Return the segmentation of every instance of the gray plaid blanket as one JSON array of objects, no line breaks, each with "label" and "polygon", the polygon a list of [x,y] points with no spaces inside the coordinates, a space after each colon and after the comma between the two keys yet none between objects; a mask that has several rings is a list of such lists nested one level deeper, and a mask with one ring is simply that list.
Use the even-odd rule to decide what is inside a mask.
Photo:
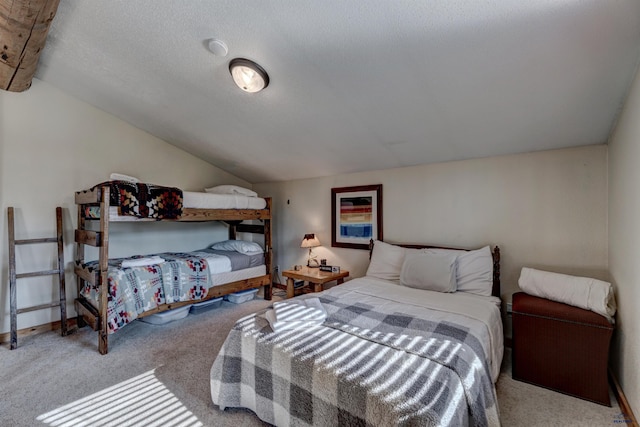
[{"label": "gray plaid blanket", "polygon": [[211,369],[211,390],[213,402],[221,407],[245,407],[254,411],[262,420],[275,425],[317,426],[388,426],[392,425],[415,426],[499,426],[498,408],[485,350],[476,333],[479,327],[461,316],[436,314],[434,321],[428,316],[407,315],[400,305],[387,300],[342,293],[325,292],[309,296],[319,296],[328,316],[324,324],[274,333],[260,312],[239,320],[230,332]]}]

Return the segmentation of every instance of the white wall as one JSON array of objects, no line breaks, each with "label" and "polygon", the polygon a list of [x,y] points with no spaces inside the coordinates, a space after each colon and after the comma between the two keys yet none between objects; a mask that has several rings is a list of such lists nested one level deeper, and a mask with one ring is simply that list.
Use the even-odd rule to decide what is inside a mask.
[{"label": "white wall", "polygon": [[[34,80],[32,87],[24,93],[0,92],[0,204],[2,219],[0,223],[0,297],[2,313],[0,317],[0,333],[10,331],[6,209],[9,205],[16,207],[16,238],[55,237],[55,206],[63,206],[65,229],[65,250],[68,309],[73,314],[72,303],[77,286],[71,269],[74,256],[73,231],[76,221],[75,191],[85,189],[108,179],[110,172],[125,173],[159,185],[176,186],[186,190],[197,190],[216,184],[233,184],[251,187],[248,183],[64,93],[42,81]],[[150,223],[111,226],[111,256],[123,256],[132,254],[196,249],[226,237],[226,229],[219,223],[199,224]],[[18,307],[26,307],[49,302],[58,297],[53,289],[58,283],[50,277],[18,280]],[[24,272],[56,268],[55,245],[24,245],[17,248],[17,271]],[[18,329],[59,320],[59,309],[51,309],[18,315]],[[136,234],[128,233],[134,227]]]},{"label": "white wall", "polygon": [[640,416],[640,251],[640,72],[634,82],[622,114],[609,146],[609,263],[611,280],[616,289],[618,308],[617,323],[614,338],[613,366],[622,387],[636,417]]},{"label": "white wall", "polygon": [[368,265],[368,251],[331,247],[331,188],[358,185],[383,184],[384,240],[391,242],[422,243],[459,247],[474,248],[489,244],[500,246],[502,255],[502,297],[507,300],[518,290],[517,281],[521,268],[527,266],[571,274],[578,274],[607,279],[607,146],[600,145],[585,147],[427,165],[280,183],[266,183],[253,185],[260,194],[274,196],[274,261],[284,269],[305,261],[307,252],[299,247],[304,233],[316,232],[323,246],[314,250],[319,256],[350,271],[352,277],[363,276]]}]

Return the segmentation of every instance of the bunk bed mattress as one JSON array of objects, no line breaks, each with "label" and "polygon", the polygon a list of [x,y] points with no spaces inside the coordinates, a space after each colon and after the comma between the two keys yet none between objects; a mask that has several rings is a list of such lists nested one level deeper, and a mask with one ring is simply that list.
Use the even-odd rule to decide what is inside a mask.
[{"label": "bunk bed mattress", "polygon": [[264,209],[266,206],[266,200],[263,198],[246,196],[238,194],[219,194],[200,192],[183,191],[183,208],[190,208],[213,209]]},{"label": "bunk bed mattress", "polygon": [[[219,194],[201,193],[186,191],[183,194],[183,208],[189,209],[264,209],[267,205],[267,201],[259,197],[249,197],[240,195],[228,194]],[[109,219],[116,222],[119,218],[128,221],[143,221],[156,220],[156,218],[143,218],[127,215],[122,215],[119,206],[109,206]],[[91,206],[87,208],[86,214],[88,218],[100,218],[100,206]]]},{"label": "bunk bed mattress", "polygon": [[[217,250],[208,248],[197,251],[191,253],[206,258],[210,265],[219,257],[229,258],[230,266],[231,271],[236,271],[258,266],[265,264],[265,256],[263,252],[247,253],[242,253],[231,251]],[[222,271],[218,269],[212,268],[211,273],[212,276],[217,274],[229,272],[227,271]]]},{"label": "bunk bed mattress", "polygon": [[[179,219],[184,208],[201,209],[239,209],[258,210],[265,209],[267,205],[267,199],[239,194],[222,194],[202,192],[183,191],[177,188],[160,186],[153,184],[137,183],[116,180],[103,183],[93,187],[92,190],[99,186],[110,186],[110,204],[109,215],[111,220],[116,220],[120,217],[133,217],[126,220],[130,221],[136,218],[144,220]],[[86,218],[100,218],[100,206],[87,206],[85,212]]]},{"label": "bunk bed mattress", "polygon": [[220,286],[225,284],[243,280],[249,279],[266,275],[266,267],[264,264],[259,266],[249,267],[249,268],[222,273],[214,274],[211,275],[211,287]]},{"label": "bunk bed mattress", "polygon": [[[112,333],[138,318],[140,314],[154,309],[163,304],[187,301],[199,301],[206,297],[209,288],[238,280],[266,275],[266,267],[264,263],[264,253],[248,255],[225,251],[205,249],[188,253],[165,253],[157,254],[166,261],[150,265],[121,268],[124,259],[109,259],[108,279],[109,287],[108,316],[108,332]],[[96,307],[100,305],[100,295],[98,287],[86,282],[79,293]],[[85,264],[97,268],[97,261],[92,261]]]},{"label": "bunk bed mattress", "polygon": [[[183,194],[183,208],[202,209],[246,209],[257,210],[266,208],[266,200],[263,198],[243,196],[244,195],[219,194],[185,191]],[[115,220],[122,217],[119,206],[110,206],[109,211],[110,219]],[[87,216],[91,218],[99,218],[99,207],[90,207],[87,211]],[[139,218],[127,216],[127,221],[139,220],[148,222],[149,218]]]}]

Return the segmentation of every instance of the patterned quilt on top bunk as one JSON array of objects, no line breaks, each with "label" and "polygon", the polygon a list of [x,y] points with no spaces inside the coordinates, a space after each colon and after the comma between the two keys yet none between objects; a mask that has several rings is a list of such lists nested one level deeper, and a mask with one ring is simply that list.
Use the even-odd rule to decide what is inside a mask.
[{"label": "patterned quilt on top bunk", "polygon": [[[208,263],[204,257],[196,256],[191,253],[163,253],[157,255],[165,261],[152,265],[121,268],[123,259],[109,259],[108,281],[109,289],[108,314],[108,332],[112,333],[136,319],[140,313],[156,308],[160,304],[183,301],[200,300],[206,296],[210,282],[210,275]],[[99,288],[86,282],[81,292],[83,296],[98,306],[100,302]],[[93,261],[85,265],[97,267],[97,261]]]},{"label": "patterned quilt on top bunk", "polygon": [[[98,185],[110,184],[110,205],[118,207],[120,215],[129,215],[141,218],[168,219],[177,219],[182,215],[183,203],[183,191],[177,188],[160,186],[152,184],[139,183],[135,183],[127,181],[109,181]],[[90,217],[95,213],[91,212],[87,212],[86,215]]]}]

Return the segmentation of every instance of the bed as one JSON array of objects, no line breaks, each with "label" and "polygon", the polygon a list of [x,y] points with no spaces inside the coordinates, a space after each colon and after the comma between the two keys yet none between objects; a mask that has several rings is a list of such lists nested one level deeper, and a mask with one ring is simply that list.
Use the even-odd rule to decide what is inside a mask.
[{"label": "bed", "polygon": [[[132,320],[247,289],[264,288],[264,298],[271,300],[271,199],[238,193],[233,185],[233,191],[225,193],[187,192],[177,188],[130,181],[113,180],[101,183],[87,190],[76,192],[75,201],[78,207],[78,227],[75,232],[76,254],[74,270],[78,280],[78,296],[75,303],[79,327],[88,325],[98,332],[98,349],[101,354],[108,353],[108,336]],[[242,245],[243,241],[237,239],[239,233],[255,233],[264,235],[264,244],[258,257],[262,262],[228,270],[217,271],[209,260],[221,254],[206,248],[192,253],[172,253],[154,254],[164,262],[123,268],[122,263],[136,260],[109,259],[109,224],[113,222],[142,222],[146,221],[166,221],[187,222],[220,221],[228,225],[229,239],[226,243]],[[99,259],[87,262],[85,258],[85,245],[99,247]],[[182,279],[164,285],[159,284],[164,277],[169,277],[176,272]],[[125,301],[120,289],[128,289],[136,301]],[[129,285],[134,282],[140,282],[140,277],[145,280],[141,293]],[[117,279],[127,286],[114,287]],[[152,254],[135,258],[151,259]],[[226,258],[238,258],[229,253]]]},{"label": "bed", "polygon": [[[495,388],[503,355],[503,341],[499,293],[499,248],[468,251],[412,245],[408,247],[376,242],[366,275],[317,294],[308,294],[278,303],[274,307],[240,319],[230,332],[211,368],[211,392],[213,403],[223,410],[228,407],[248,408],[264,421],[279,426],[343,425],[492,426],[500,424]],[[320,321],[309,321],[301,326],[274,331],[269,314],[278,304],[308,306],[316,297],[327,315]],[[447,281],[461,287],[456,292],[439,290],[432,282],[422,287],[413,280],[425,264],[439,277],[435,285],[447,286]],[[437,262],[425,261],[422,253],[439,254]],[[440,264],[449,263],[449,278]]]}]

